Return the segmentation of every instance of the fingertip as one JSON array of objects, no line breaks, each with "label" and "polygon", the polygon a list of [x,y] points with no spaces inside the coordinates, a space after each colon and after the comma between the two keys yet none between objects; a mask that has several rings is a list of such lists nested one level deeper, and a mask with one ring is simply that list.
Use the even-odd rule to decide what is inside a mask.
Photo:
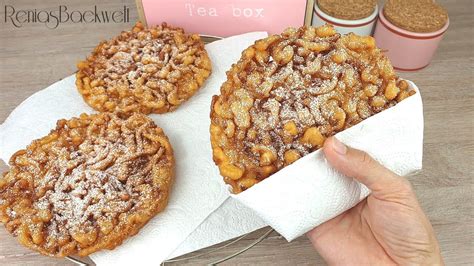
[{"label": "fingertip", "polygon": [[335,137],[328,138],[324,144],[324,153],[329,164],[335,169],[346,176],[354,178],[363,183],[365,183],[364,177],[368,175],[372,171],[370,170],[374,165],[370,156],[364,152],[348,147],[341,142]]},{"label": "fingertip", "polygon": [[335,137],[331,136],[332,137],[327,138],[323,145],[323,150],[325,154],[334,153],[335,151]]},{"label": "fingertip", "polygon": [[330,137],[326,139],[323,145],[323,152],[326,154],[331,151],[332,147],[332,141],[333,137]]},{"label": "fingertip", "polygon": [[330,164],[338,170],[341,170],[342,165],[344,160],[343,159],[344,155],[339,152],[337,152],[336,147],[336,141],[339,142],[335,137],[329,137],[325,142],[323,147],[323,151],[326,158]]},{"label": "fingertip", "polygon": [[333,143],[333,137],[328,137],[330,138],[326,139],[323,145],[323,152],[326,158],[328,159],[333,156],[332,155],[334,152],[332,147],[333,147],[332,141]]},{"label": "fingertip", "polygon": [[346,156],[348,151],[348,147],[343,143],[340,141],[335,137],[329,137],[325,142],[323,148],[325,154],[327,155],[332,154],[330,155]]},{"label": "fingertip", "polygon": [[367,153],[347,146],[334,137],[330,137],[324,142],[323,151],[327,160],[332,167],[343,175],[354,178],[365,185],[375,193],[380,193],[390,191],[394,181],[399,181],[404,178],[401,178],[397,175],[386,168],[374,159]]}]

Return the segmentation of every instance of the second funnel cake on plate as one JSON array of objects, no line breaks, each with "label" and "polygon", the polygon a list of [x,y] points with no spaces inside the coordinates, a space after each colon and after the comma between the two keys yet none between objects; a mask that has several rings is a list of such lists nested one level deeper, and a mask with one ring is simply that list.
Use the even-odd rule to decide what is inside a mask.
[{"label": "second funnel cake on plate", "polygon": [[151,113],[164,113],[174,110],[182,103],[191,97],[203,84],[211,72],[211,63],[202,41],[198,34],[189,35],[184,33],[183,29],[171,27],[165,23],[161,25],[147,29],[140,23],[137,23],[131,31],[125,31],[113,39],[100,43],[86,60],[78,63],[79,70],[76,75],[76,84],[85,101],[92,107],[99,111],[119,111],[123,113],[141,112],[146,114]]},{"label": "second funnel cake on plate", "polygon": [[129,237],[136,234],[149,220],[166,207],[174,177],[174,161],[172,148],[162,129],[156,126],[152,120],[142,114],[134,114],[125,119],[109,112],[92,115],[84,114],[77,118],[57,121],[57,128],[43,138],[34,141],[25,149],[17,152],[10,158],[10,170],[0,178],[0,222],[24,245],[45,255],[60,257],[71,255],[85,256],[101,249],[113,249]]},{"label": "second funnel cake on plate", "polygon": [[213,150],[213,157],[225,181],[232,186],[234,194],[243,191],[305,155],[320,148],[326,138],[354,125],[369,117],[390,107],[414,93],[409,90],[407,82],[398,79],[388,59],[375,45],[373,37],[350,34],[341,36],[330,25],[322,27],[304,27],[297,29],[290,28],[280,35],[274,35],[258,41],[243,52],[241,58],[227,73],[227,81],[221,86],[221,95],[213,97],[211,109],[211,142]]}]

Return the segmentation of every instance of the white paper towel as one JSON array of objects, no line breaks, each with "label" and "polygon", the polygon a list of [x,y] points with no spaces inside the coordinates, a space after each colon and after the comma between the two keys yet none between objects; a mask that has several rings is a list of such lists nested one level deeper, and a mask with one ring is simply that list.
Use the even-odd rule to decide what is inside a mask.
[{"label": "white paper towel", "polygon": [[[290,241],[354,206],[369,194],[369,190],[363,185],[350,178],[343,176],[332,168],[325,160],[322,150],[317,150],[276,173],[249,189],[233,197],[256,212],[267,223]],[[406,175],[422,168],[423,129],[423,110],[420,92],[414,83],[409,82],[411,88],[415,89],[417,93],[385,111],[373,116],[350,128],[335,135],[338,139],[348,145],[365,151],[382,164],[393,171],[401,175]]]},{"label": "white paper towel", "polygon": [[215,211],[194,231],[188,237],[169,257],[170,259],[207,247],[238,237],[264,227],[267,225],[256,213],[234,199],[230,197]]},{"label": "white paper towel", "polygon": [[[268,36],[263,32],[256,32],[228,38],[205,45],[213,64],[213,73],[204,86],[188,101],[172,113],[151,116],[168,136],[173,147],[176,160],[176,180],[167,208],[148,223],[139,233],[112,251],[104,251],[93,254],[92,259],[99,265],[130,265],[136,263],[143,265],[157,264],[164,260],[215,210],[227,199],[229,194],[213,161],[209,135],[209,117],[211,97],[219,92],[220,87],[226,78],[225,72],[239,59],[242,51],[256,40]],[[83,112],[92,113],[92,109],[85,104],[75,87],[75,76],[70,76],[31,96],[15,109],[0,127],[0,158],[6,162],[14,152],[23,148],[33,140],[45,135],[53,128],[58,119],[76,116]],[[199,247],[199,243],[192,243],[193,248]],[[209,243],[209,239],[204,239],[204,246]],[[228,236],[222,236],[224,241]]]}]

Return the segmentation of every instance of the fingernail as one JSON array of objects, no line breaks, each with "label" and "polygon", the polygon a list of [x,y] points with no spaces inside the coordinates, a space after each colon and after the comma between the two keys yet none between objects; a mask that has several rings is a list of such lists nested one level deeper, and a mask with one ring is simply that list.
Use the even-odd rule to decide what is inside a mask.
[{"label": "fingernail", "polygon": [[336,138],[334,136],[333,141],[333,147],[336,152],[337,153],[341,155],[345,155],[347,153],[347,149],[346,145],[345,145]]}]

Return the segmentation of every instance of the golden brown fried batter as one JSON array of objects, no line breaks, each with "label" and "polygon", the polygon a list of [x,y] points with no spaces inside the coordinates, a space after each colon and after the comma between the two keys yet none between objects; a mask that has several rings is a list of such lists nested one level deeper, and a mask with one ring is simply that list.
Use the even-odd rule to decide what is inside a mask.
[{"label": "golden brown fried batter", "polygon": [[253,45],[243,51],[241,59],[227,72],[227,81],[221,86],[221,95],[213,97],[211,112],[211,142],[213,150],[213,158],[226,182],[232,186],[235,193],[241,192],[309,153],[320,148],[326,138],[354,125],[371,116],[394,105],[414,93],[409,91],[407,82],[398,80],[388,59],[375,45],[375,40],[371,37],[363,37],[352,34],[341,36],[330,26],[321,27],[303,27],[299,29],[290,28],[280,35],[274,35],[258,41]]},{"label": "golden brown fried batter", "polygon": [[86,60],[78,63],[78,71],[76,75],[76,86],[86,102],[97,111],[119,111],[125,113],[139,112],[144,113],[164,113],[174,110],[183,102],[190,98],[203,84],[211,72],[211,63],[200,37],[196,34],[190,35],[184,33],[183,29],[172,27],[164,23],[146,30],[139,21],[131,31],[125,31],[113,39],[100,43]]},{"label": "golden brown fried batter", "polygon": [[173,152],[169,142],[163,131],[144,115],[136,113],[125,120],[109,112],[92,115],[83,114],[79,117],[68,120],[58,120],[56,129],[46,136],[31,143],[26,149],[16,152],[10,159],[10,171],[4,174],[0,181],[0,220],[9,232],[16,236],[21,244],[46,255],[60,257],[71,255],[85,256],[101,249],[112,249],[119,245],[127,238],[137,233],[149,220],[166,207],[174,176],[174,165]]}]

